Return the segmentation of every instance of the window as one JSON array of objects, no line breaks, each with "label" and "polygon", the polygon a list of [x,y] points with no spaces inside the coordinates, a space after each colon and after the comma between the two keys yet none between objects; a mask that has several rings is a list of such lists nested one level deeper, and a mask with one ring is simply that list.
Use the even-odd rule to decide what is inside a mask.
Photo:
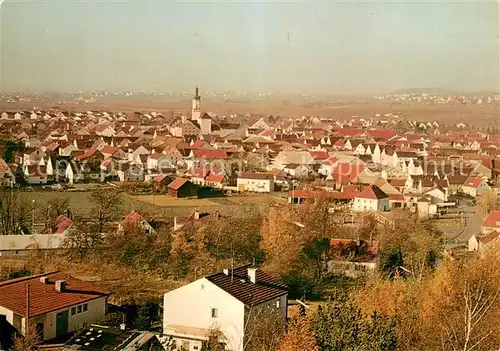
[{"label": "window", "polygon": [[277,300],[276,303],[276,308],[279,309],[280,307],[280,300]]},{"label": "window", "polygon": [[212,308],[211,311],[211,317],[213,318],[217,318],[218,316],[218,309],[214,308]]},{"label": "window", "polygon": [[78,305],[71,308],[71,315],[77,315],[88,311],[88,304],[86,303],[84,304]]},{"label": "window", "polygon": [[190,345],[189,341],[182,341],[182,350],[189,351],[190,349]]}]

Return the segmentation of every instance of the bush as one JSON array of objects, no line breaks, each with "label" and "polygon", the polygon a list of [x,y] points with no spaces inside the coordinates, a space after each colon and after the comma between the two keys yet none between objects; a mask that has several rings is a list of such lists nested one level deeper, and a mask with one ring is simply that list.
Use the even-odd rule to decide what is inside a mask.
[{"label": "bush", "polygon": [[99,325],[118,328],[122,323],[126,323],[126,317],[125,313],[121,312],[113,312],[104,316],[98,323]]}]

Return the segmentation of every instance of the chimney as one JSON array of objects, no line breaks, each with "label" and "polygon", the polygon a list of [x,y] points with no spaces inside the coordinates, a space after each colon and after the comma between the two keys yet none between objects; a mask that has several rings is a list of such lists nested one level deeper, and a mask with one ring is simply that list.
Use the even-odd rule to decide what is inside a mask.
[{"label": "chimney", "polygon": [[252,268],[248,268],[247,270],[250,281],[251,282],[255,284],[257,281],[257,270],[259,270],[255,267],[250,267]]},{"label": "chimney", "polygon": [[40,282],[43,284],[49,284],[49,278],[46,276],[42,276],[44,277],[40,277]]},{"label": "chimney", "polygon": [[229,269],[225,268],[224,267],[223,272],[227,277],[229,274]]},{"label": "chimney", "polygon": [[195,210],[194,214],[194,218],[195,220],[199,220],[200,218],[200,214],[199,210]]},{"label": "chimney", "polygon": [[64,280],[57,280],[55,283],[55,290],[58,292],[64,292],[65,290],[66,281]]}]

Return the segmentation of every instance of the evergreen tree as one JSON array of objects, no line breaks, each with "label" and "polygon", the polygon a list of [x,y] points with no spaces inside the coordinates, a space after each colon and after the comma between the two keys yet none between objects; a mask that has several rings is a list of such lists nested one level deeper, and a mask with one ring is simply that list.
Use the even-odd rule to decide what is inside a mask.
[{"label": "evergreen tree", "polygon": [[142,303],[138,306],[137,315],[137,316],[134,323],[137,329],[142,330],[148,330],[151,328],[153,321],[153,308],[152,304],[148,303]]}]

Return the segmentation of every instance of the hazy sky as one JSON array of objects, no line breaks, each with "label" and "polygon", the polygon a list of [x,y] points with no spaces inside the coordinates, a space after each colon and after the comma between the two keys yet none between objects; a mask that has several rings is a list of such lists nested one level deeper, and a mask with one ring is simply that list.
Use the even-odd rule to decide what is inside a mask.
[{"label": "hazy sky", "polygon": [[299,2],[243,2],[220,1],[207,2],[126,0],[122,1],[6,0],[0,8],[1,69],[0,78],[4,90],[52,90],[189,91],[197,84],[204,90],[219,91],[260,91],[326,93],[352,93],[385,92],[401,88],[420,88],[437,87],[465,90],[499,90],[499,6],[497,2],[457,1],[435,2],[360,2],[313,2],[304,0]]}]

